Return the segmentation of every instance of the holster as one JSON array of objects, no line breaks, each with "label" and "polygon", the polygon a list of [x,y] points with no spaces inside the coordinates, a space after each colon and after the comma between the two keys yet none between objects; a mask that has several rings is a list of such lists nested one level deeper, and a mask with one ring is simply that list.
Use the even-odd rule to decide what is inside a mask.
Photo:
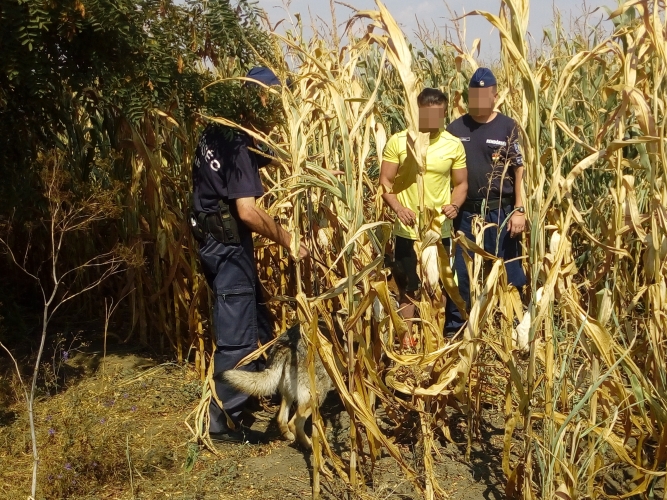
[{"label": "holster", "polygon": [[240,236],[237,222],[231,213],[228,205],[220,199],[218,212],[209,214],[202,212],[197,214],[192,210],[190,210],[188,217],[191,230],[196,240],[200,242],[204,242],[208,233],[217,241],[224,244],[240,244]]},{"label": "holster", "polygon": [[188,213],[188,225],[194,237],[197,241],[201,243],[205,241],[207,235],[207,231],[205,229],[204,222],[201,218],[202,214],[205,218],[206,214],[201,212],[198,216],[193,209],[190,209]]},{"label": "holster", "polygon": [[240,237],[237,222],[231,213],[228,205],[223,200],[219,200],[219,211],[215,214],[210,214],[206,219],[209,232],[214,239],[221,243],[228,244],[240,244]]}]

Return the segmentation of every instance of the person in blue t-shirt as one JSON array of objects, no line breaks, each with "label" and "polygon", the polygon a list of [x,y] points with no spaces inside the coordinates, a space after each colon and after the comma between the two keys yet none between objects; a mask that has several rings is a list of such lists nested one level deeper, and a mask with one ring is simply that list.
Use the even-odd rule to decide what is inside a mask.
[{"label": "person in blue t-shirt", "polygon": [[[258,170],[273,162],[269,155],[258,154],[259,149],[251,136],[240,130],[211,124],[202,133],[196,152],[193,167],[193,214],[189,221],[200,242],[199,257],[206,279],[215,296],[213,315],[216,343],[214,358],[214,374],[234,368],[239,361],[273,338],[270,316],[262,297],[253,250],[253,232],[268,238],[290,251],[291,235],[260,207],[256,205],[256,199],[265,194]],[[218,440],[240,442],[262,442],[263,436],[244,427],[239,419],[249,396],[216,379],[215,386],[217,394],[223,404],[224,412],[213,399],[209,407],[211,437]],[[266,108],[270,97],[267,91],[257,83],[245,83],[243,89],[249,100],[239,106],[245,107],[238,119],[243,127],[268,133],[277,124],[279,113],[262,110],[258,112],[248,109],[249,103]],[[272,71],[262,66],[250,70],[246,77],[266,86],[280,85],[280,81]],[[261,359],[242,367],[246,370],[258,371],[264,367]],[[297,259],[307,258],[310,254],[302,241]]]},{"label": "person in blue t-shirt", "polygon": [[[524,168],[519,143],[519,128],[512,118],[495,111],[497,96],[497,80],[489,68],[478,68],[469,82],[469,112],[449,125],[446,130],[461,140],[465,149],[468,174],[468,185],[467,198],[454,221],[455,232],[462,231],[468,239],[475,241],[472,231],[472,221],[475,216],[480,216],[493,225],[484,231],[484,250],[504,259],[509,283],[521,290],[526,283],[526,277],[522,267],[520,238],[526,227],[524,206],[521,191]],[[454,263],[460,293],[469,311],[470,307],[470,282],[461,245],[457,245]],[[445,332],[450,335],[459,330],[464,323],[460,311],[450,299],[446,306],[446,317]]]}]

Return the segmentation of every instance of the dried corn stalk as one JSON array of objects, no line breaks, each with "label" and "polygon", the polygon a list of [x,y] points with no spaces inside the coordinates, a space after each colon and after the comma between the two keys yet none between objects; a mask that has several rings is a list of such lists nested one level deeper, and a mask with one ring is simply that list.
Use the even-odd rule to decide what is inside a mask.
[{"label": "dried corn stalk", "polygon": [[[353,20],[371,20],[365,36],[336,51],[317,37],[307,42],[290,35],[275,39],[294,61],[293,88],[281,90],[287,120],[284,127],[268,139],[284,166],[266,178],[272,184],[263,201],[271,214],[281,217],[294,233],[307,239],[315,257],[310,266],[294,267],[275,246],[262,246],[262,280],[276,301],[298,297],[298,316],[310,325],[309,343],[323,360],[351,417],[350,460],[337,456],[326,441],[323,424],[314,413],[323,460],[316,454],[317,469],[328,475],[329,466],[361,497],[366,483],[357,460],[365,453],[374,461],[383,447],[398,463],[406,477],[425,498],[444,498],[432,461],[435,433],[444,429],[436,421],[450,395],[472,410],[475,401],[504,403],[506,420],[502,466],[507,476],[507,495],[516,498],[592,498],[606,487],[603,474],[611,468],[631,468],[635,488],[624,495],[645,495],[659,485],[667,456],[667,371],[664,360],[667,323],[667,144],[665,138],[667,79],[664,3],[646,0],[631,0],[612,13],[613,33],[594,43],[570,37],[560,25],[541,58],[530,57],[526,43],[529,9],[528,0],[503,0],[499,15],[476,11],[498,29],[502,43],[501,63],[495,70],[502,92],[501,109],[519,122],[526,165],[526,194],[530,231],[525,238],[529,279],[525,311],[516,291],[508,286],[502,262],[483,251],[482,223],[478,220],[475,242],[460,238],[457,242],[474,253],[468,261],[474,300],[465,330],[452,342],[443,341],[441,309],[434,306],[443,285],[452,301],[461,304],[447,254],[439,242],[439,231],[423,202],[423,182],[420,174],[420,228],[418,246],[427,292],[420,303],[419,345],[415,353],[398,352],[393,342],[407,331],[382,270],[384,247],[390,236],[390,224],[385,220],[376,182],[368,173],[377,166],[388,135],[407,125],[411,152],[423,172],[427,141],[417,130],[416,95],[423,82],[442,87],[454,97],[453,117],[465,111],[462,99],[465,83],[477,64],[473,51],[432,45],[429,56],[415,56],[388,10],[378,1],[378,11],[359,11]],[[381,404],[399,425],[407,416],[406,406],[392,391],[409,395],[411,407],[420,411],[421,471],[404,459],[394,441],[377,424],[376,407]],[[314,319],[326,319],[331,310],[345,311],[344,338],[331,341],[315,333]],[[503,376],[490,380],[501,401],[482,392],[478,371],[480,355]],[[378,344],[392,363],[384,371],[379,363]],[[284,301],[278,307],[282,326],[291,319]],[[516,355],[527,350],[528,360]]]}]

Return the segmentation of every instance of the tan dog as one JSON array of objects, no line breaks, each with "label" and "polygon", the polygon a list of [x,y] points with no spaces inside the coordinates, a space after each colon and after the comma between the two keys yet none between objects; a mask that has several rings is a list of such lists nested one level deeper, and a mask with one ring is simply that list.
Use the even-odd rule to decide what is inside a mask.
[{"label": "tan dog", "polygon": [[[304,433],[304,425],[312,411],[311,404],[310,383],[307,360],[308,347],[301,334],[301,326],[298,324],[285,331],[269,350],[266,370],[259,372],[250,372],[237,369],[220,373],[217,377],[240,391],[256,396],[268,396],[278,392],[283,396],[277,418],[277,422],[283,436],[290,441],[296,440],[309,450],[312,446],[312,440]],[[333,388],[333,384],[318,355],[315,354],[314,361],[318,406],[322,403],[328,392]],[[295,401],[297,405],[296,414],[289,420],[290,408]],[[325,326],[320,322],[320,329]]]}]

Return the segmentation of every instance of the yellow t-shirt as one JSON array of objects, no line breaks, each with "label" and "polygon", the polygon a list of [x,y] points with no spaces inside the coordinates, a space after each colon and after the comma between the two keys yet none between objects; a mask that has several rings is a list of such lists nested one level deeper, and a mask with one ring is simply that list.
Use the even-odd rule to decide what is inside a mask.
[{"label": "yellow t-shirt", "polygon": [[[435,210],[440,215],[438,219],[442,224],[442,237],[450,237],[452,222],[441,213],[441,206],[451,203],[451,170],[466,168],[466,156],[462,142],[444,129],[437,137],[430,139],[426,157],[426,167],[424,177],[424,205]],[[383,160],[394,163],[399,165],[393,188],[399,202],[405,207],[413,210],[418,218],[421,217],[418,210],[419,202],[417,183],[418,167],[416,162],[413,158],[407,159],[407,130],[403,130],[391,137],[387,143],[383,153]],[[417,232],[414,228],[406,227],[397,217],[394,228],[394,234],[408,239],[417,240]]]}]

